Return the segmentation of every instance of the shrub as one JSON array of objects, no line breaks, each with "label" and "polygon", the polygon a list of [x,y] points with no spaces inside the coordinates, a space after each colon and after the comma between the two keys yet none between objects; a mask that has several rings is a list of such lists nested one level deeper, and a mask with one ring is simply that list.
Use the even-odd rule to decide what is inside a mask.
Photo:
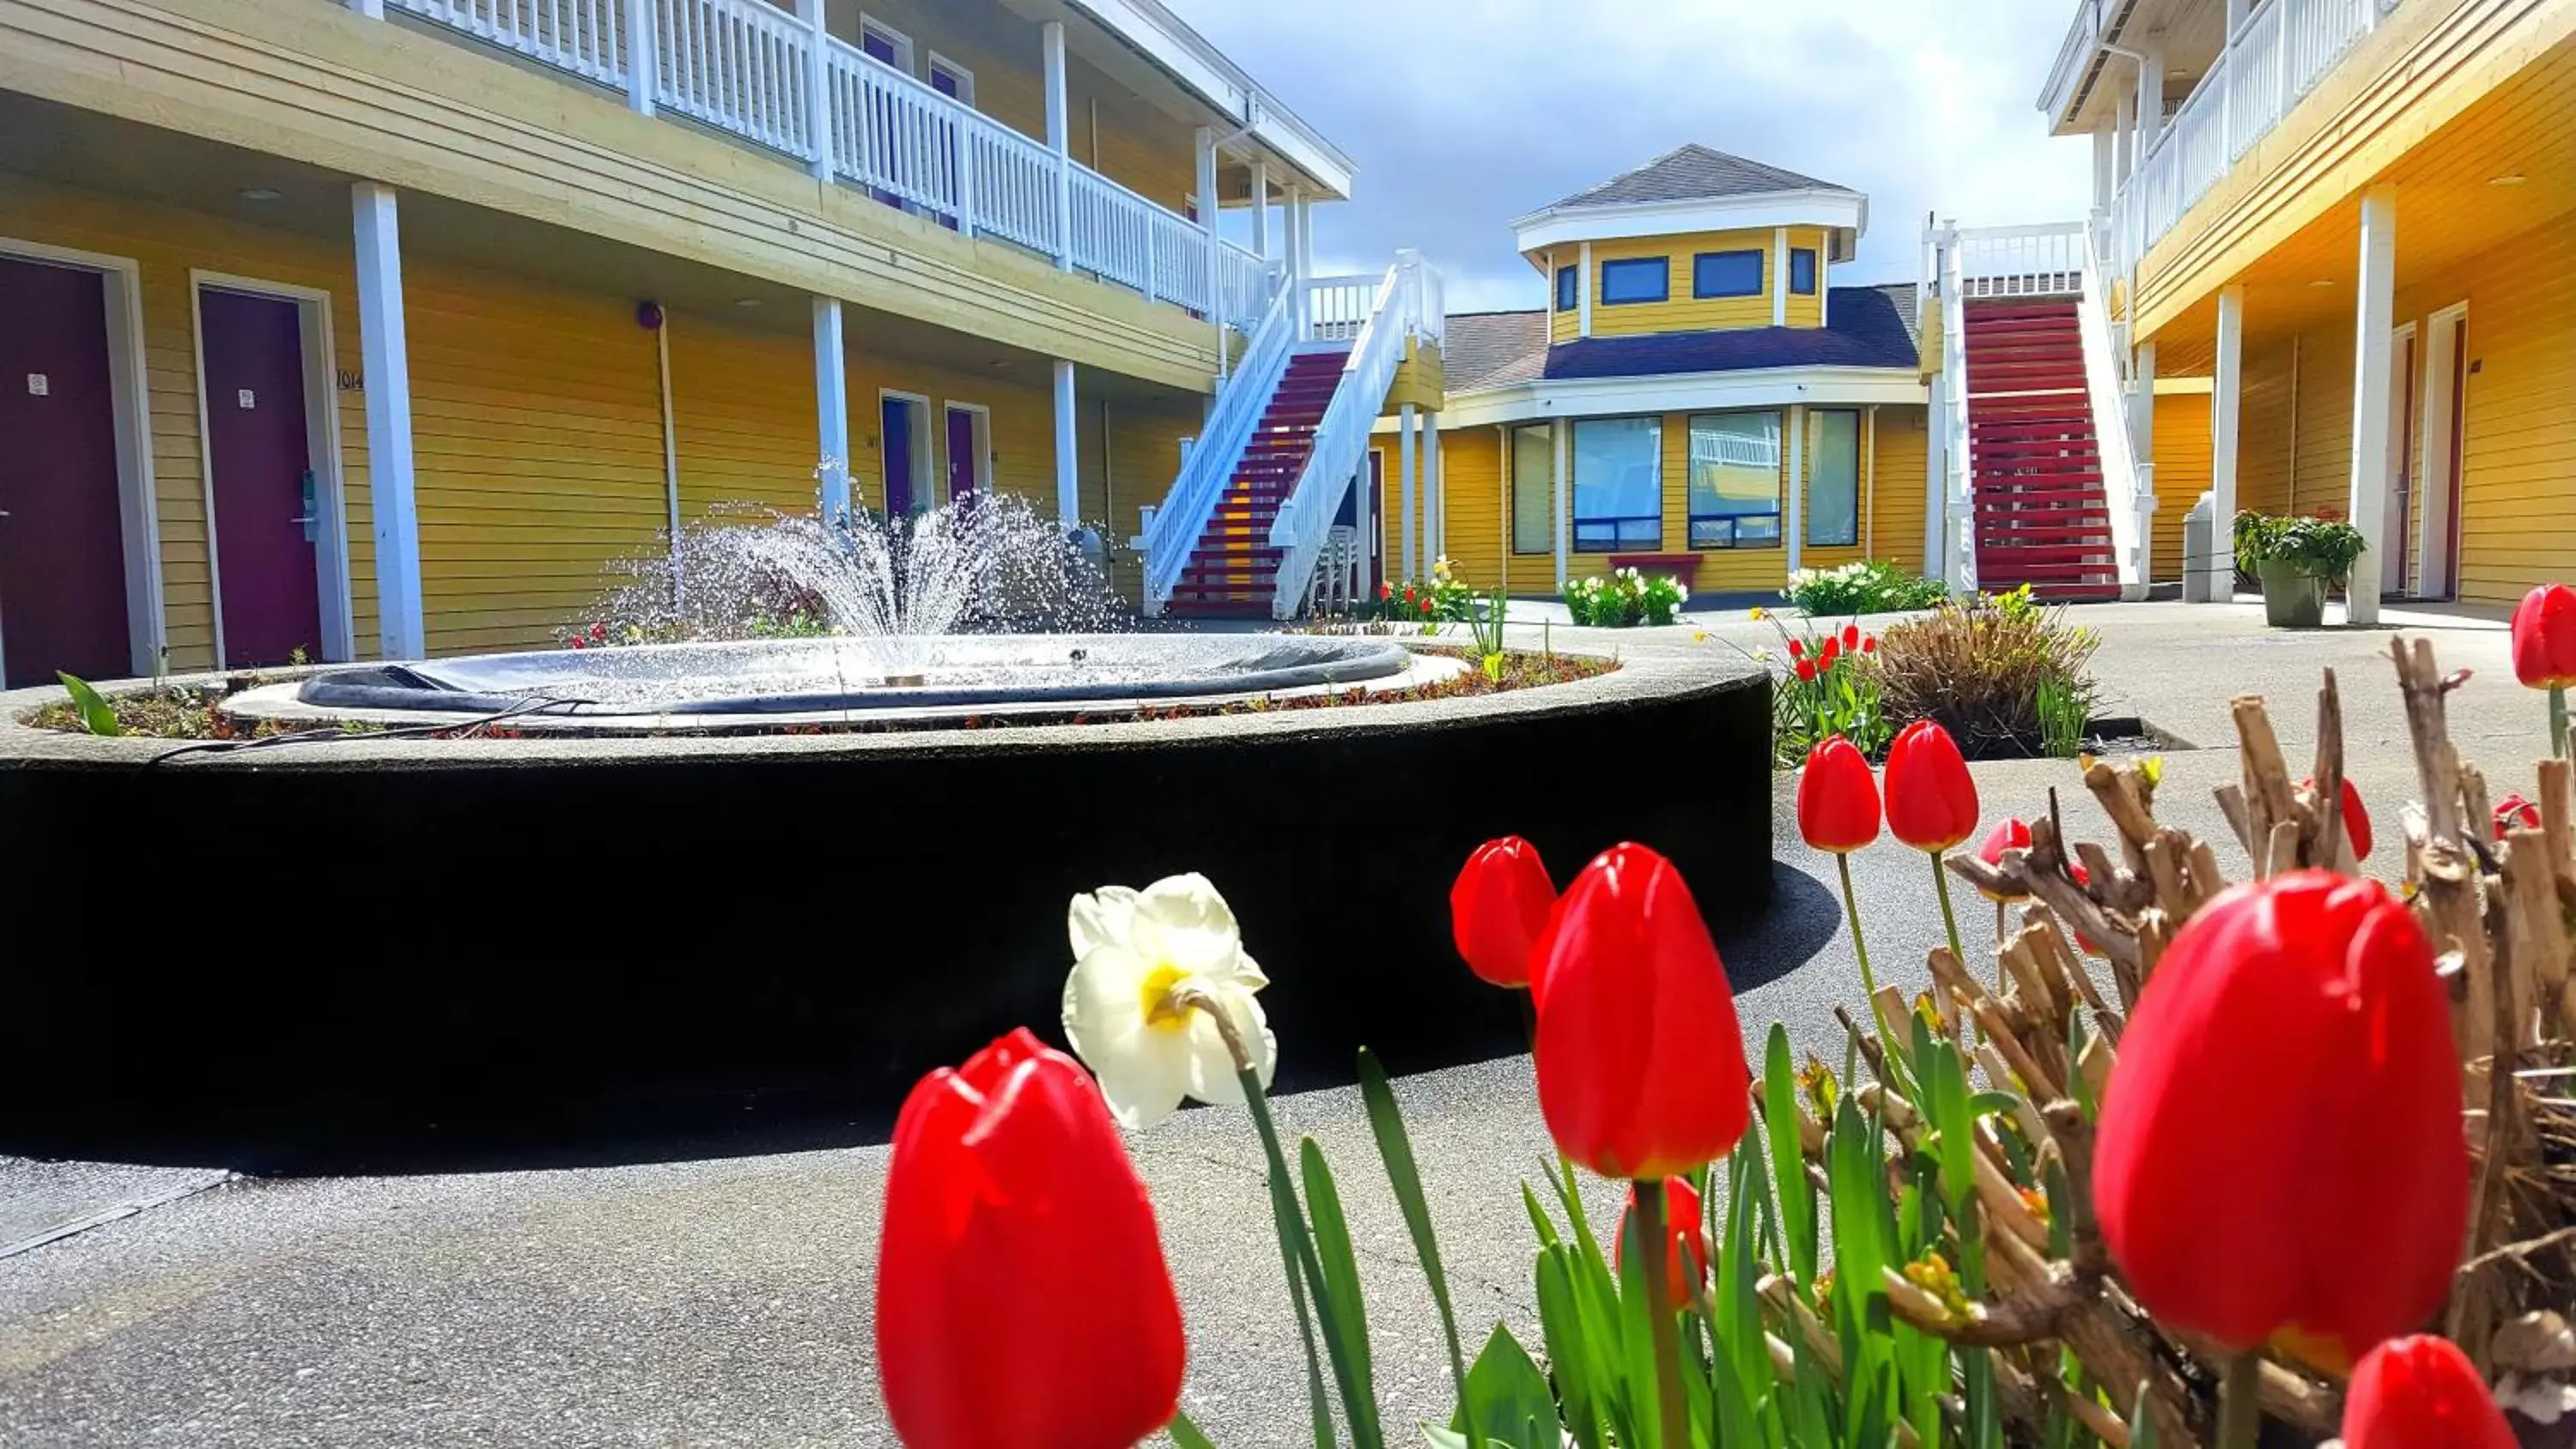
[{"label": "shrub", "polygon": [[2341,584],[2367,545],[2362,532],[2347,521],[2314,516],[2286,517],[2245,510],[2237,515],[2233,527],[2235,553],[2241,571],[2257,570],[2261,564],[2275,562],[2290,565],[2299,573]]},{"label": "shrub", "polygon": [[1862,561],[1827,570],[1800,570],[1790,573],[1784,595],[1789,602],[1813,617],[1848,616],[1864,613],[1907,611],[1929,608],[1947,599],[1949,591],[1943,581],[1919,576],[1883,562]]},{"label": "shrub", "polygon": [[1681,604],[1688,599],[1688,589],[1669,575],[1645,576],[1636,568],[1615,569],[1608,577],[1594,576],[1567,583],[1562,594],[1574,624],[1618,628],[1642,624],[1671,625]]},{"label": "shrub", "polygon": [[2065,691],[2060,710],[2090,715],[2095,689],[2086,668],[2099,642],[2092,630],[2066,623],[2063,608],[2046,609],[2031,600],[2026,589],[2007,596],[1982,596],[1967,604],[1947,603],[1927,615],[1888,626],[1876,656],[1886,712],[1898,720],[1931,719],[1943,725],[1969,754],[2037,754],[2043,745],[2039,699],[2043,685]]}]

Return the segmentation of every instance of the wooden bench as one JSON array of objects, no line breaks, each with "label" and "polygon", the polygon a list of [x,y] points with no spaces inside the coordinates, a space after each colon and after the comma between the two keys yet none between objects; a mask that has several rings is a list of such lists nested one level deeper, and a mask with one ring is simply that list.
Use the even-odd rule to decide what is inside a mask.
[{"label": "wooden bench", "polygon": [[1702,555],[1686,552],[1663,554],[1612,554],[1609,561],[1614,569],[1633,568],[1644,574],[1658,574],[1671,576],[1686,587],[1695,586],[1696,574]]}]

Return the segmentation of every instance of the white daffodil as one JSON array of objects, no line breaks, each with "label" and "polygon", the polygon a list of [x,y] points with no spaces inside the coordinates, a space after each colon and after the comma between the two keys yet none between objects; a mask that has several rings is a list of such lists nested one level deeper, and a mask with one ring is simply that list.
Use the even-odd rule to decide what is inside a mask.
[{"label": "white daffodil", "polygon": [[1068,1040],[1099,1081],[1104,1097],[1122,1126],[1147,1127],[1176,1111],[1184,1096],[1211,1104],[1244,1100],[1235,1061],[1216,1022],[1200,1004],[1225,1012],[1246,1049],[1258,1080],[1267,1089],[1276,1067],[1276,1041],[1253,994],[1268,983],[1253,959],[1243,950],[1237,922],[1209,880],[1195,873],[1160,879],[1141,891],[1113,885],[1072,899],[1067,923],[1076,963],[1065,985],[1061,1015]]}]

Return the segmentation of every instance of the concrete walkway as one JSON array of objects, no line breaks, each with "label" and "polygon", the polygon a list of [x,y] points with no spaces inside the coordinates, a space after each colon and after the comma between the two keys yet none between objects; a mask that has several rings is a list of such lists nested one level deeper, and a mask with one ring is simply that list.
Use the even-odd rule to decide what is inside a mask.
[{"label": "concrete walkway", "polygon": [[[606,1167],[364,1178],[220,1180],[220,1172],[77,1168],[0,1160],[0,1215],[12,1237],[181,1186],[168,1199],[0,1259],[0,1443],[36,1445],[847,1445],[888,1443],[871,1369],[872,1268],[885,1153],[852,1128],[846,1146]],[[2351,769],[2390,839],[2414,780],[2386,654],[2391,631],[2270,632],[2256,606],[2104,605],[2075,615],[2105,637],[2097,668],[2111,702],[2202,748],[2168,754],[2163,817],[2208,835],[2226,864],[2242,866],[2208,793],[2237,772],[2227,702],[2236,693],[2266,693],[2294,761],[2311,748],[2316,670],[2330,664],[2342,678]],[[1251,1132],[1240,1111],[1188,1111],[1130,1144],[1154,1192],[1191,1326],[1190,1412],[1226,1446],[1278,1446],[1302,1440],[1302,1378]],[[1479,1342],[1497,1319],[1532,1326],[1531,1241],[1516,1186],[1549,1151],[1522,1056],[1407,1076],[1400,1083],[1467,1334]],[[1389,1429],[1443,1413],[1450,1397],[1437,1328],[1352,1089],[1328,1088],[1282,1098],[1283,1127],[1316,1136],[1336,1166],[1359,1240]],[[1831,1006],[1859,1000],[1828,861],[1798,841],[1787,775],[1775,795],[1777,905],[1758,929],[1721,942],[1749,1031],[1781,1019],[1800,1043],[1840,1054]],[[2501,624],[2479,618],[2391,617],[2433,640],[2445,665],[2477,671],[2452,704],[2462,752],[2504,790],[2528,782],[2520,762],[2545,750],[2541,702],[2512,682]],[[1887,842],[1855,858],[1864,915],[1883,975],[1912,988],[1941,929],[1925,858]],[[2087,833],[2107,833],[2067,764],[2034,760],[1975,767],[1988,815],[2043,810],[2048,788]],[[1700,614],[1673,628],[1606,635],[1550,627],[1551,638],[1641,652],[1722,651],[1772,640],[1767,624]],[[1269,961],[1277,992],[1295,991],[1294,963]]]}]

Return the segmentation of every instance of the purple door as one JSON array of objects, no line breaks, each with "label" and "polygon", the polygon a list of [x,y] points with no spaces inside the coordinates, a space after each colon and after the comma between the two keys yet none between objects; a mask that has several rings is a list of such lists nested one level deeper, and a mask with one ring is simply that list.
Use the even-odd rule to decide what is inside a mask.
[{"label": "purple door", "polygon": [[970,410],[951,407],[946,414],[948,495],[952,500],[967,497],[977,489],[977,466],[975,436],[975,414]]},{"label": "purple door", "polygon": [[320,525],[313,461],[309,455],[300,311],[294,302],[208,288],[200,293],[201,339],[226,665],[255,666],[286,664],[298,649],[318,660],[321,640],[316,548]]},{"label": "purple door", "polygon": [[899,517],[912,513],[913,443],[911,420],[912,403],[902,399],[886,398],[881,402],[881,429],[886,511],[889,516]]},{"label": "purple door", "polygon": [[0,643],[9,687],[52,683],[57,669],[91,680],[132,674],[104,277],[93,271],[0,258],[0,415],[0,562]]}]

